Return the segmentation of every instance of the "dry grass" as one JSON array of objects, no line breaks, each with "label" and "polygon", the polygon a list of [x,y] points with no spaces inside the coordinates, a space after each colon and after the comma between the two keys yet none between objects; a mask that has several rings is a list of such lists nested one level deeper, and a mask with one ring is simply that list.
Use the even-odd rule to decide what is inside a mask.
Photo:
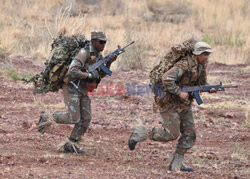
[{"label": "dry grass", "polygon": [[[128,54],[119,60],[113,67],[114,69],[122,67],[134,67],[138,66],[151,68],[166,52],[170,46],[192,36],[198,37],[211,44],[217,50],[212,56],[210,60],[230,64],[245,63],[250,64],[250,45],[249,26],[250,28],[249,13],[250,9],[248,0],[240,0],[236,1],[232,0],[212,0],[208,1],[204,0],[199,1],[183,0],[174,1],[168,0],[149,0],[145,1],[137,0],[120,1],[108,0],[93,1],[61,0],[46,0],[42,1],[28,0],[19,1],[11,0],[3,0],[0,8],[1,12],[0,23],[0,54],[3,49],[5,53],[26,55],[30,55],[43,59],[47,57],[50,47],[49,45],[53,37],[57,35],[62,28],[66,28],[68,34],[83,33],[89,38],[91,29],[102,29],[106,31],[107,35],[111,40],[106,46],[105,54],[116,48],[118,44],[123,45],[131,40],[136,40],[136,44],[128,50]],[[143,17],[154,17],[157,12],[153,12],[152,9],[166,10],[168,19],[177,17],[172,15],[185,14],[185,19],[179,23],[168,23],[162,20],[154,21],[145,20]]]}]

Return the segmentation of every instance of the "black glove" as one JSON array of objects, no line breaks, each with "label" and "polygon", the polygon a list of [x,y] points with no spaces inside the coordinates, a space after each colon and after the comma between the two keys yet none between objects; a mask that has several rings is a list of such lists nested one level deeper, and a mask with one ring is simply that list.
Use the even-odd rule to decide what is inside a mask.
[{"label": "black glove", "polygon": [[100,76],[97,70],[95,70],[89,73],[88,74],[88,78],[91,79],[99,79],[100,77]]}]

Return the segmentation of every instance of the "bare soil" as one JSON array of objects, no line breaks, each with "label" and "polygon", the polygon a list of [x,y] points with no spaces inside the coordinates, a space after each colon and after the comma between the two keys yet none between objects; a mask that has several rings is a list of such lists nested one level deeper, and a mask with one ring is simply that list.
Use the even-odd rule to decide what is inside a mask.
[{"label": "bare soil", "polygon": [[[61,92],[33,95],[31,85],[26,85],[19,81],[15,81],[0,71],[0,174],[0,178],[249,178],[249,149],[250,143],[249,122],[250,80],[249,65],[228,65],[215,63],[208,65],[208,74],[210,83],[217,84],[221,81],[225,84],[239,84],[239,89],[228,89],[224,92],[219,92],[215,94],[206,94],[202,95],[204,103],[199,106],[194,102],[193,110],[197,131],[197,143],[186,155],[186,162],[196,170],[192,173],[176,172],[170,172],[168,168],[176,142],[161,143],[148,140],[137,145],[135,151],[130,151],[127,144],[129,136],[136,119],[140,119],[150,127],[158,125],[159,115],[152,112],[153,95],[126,95],[126,83],[136,83],[142,85],[148,84],[148,78],[149,70],[136,69],[129,71],[116,71],[111,77],[107,77],[101,82],[100,87],[112,86],[124,86],[122,93],[109,95],[100,93],[91,96],[93,118],[89,128],[79,145],[87,151],[84,155],[70,154],[65,154],[57,150],[57,146],[69,136],[72,126],[56,124],[50,128],[48,132],[42,135],[37,132],[36,127],[40,112],[44,110],[55,111],[64,111],[64,105]],[[11,64],[20,73],[27,72],[38,73],[43,68],[30,59],[23,57],[17,57],[6,60],[0,59],[0,65]]]}]

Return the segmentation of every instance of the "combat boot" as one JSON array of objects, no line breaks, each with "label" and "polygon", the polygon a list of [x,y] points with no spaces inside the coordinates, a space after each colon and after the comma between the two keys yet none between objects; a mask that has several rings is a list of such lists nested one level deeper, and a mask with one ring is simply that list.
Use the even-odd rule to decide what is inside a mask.
[{"label": "combat boot", "polygon": [[129,148],[130,150],[134,150],[137,143],[137,141],[135,141],[135,137],[136,139],[135,135],[137,134],[133,133],[130,135],[130,137],[128,142]]},{"label": "combat boot", "polygon": [[43,110],[40,115],[39,121],[38,121],[37,125],[41,124],[47,121],[47,115],[44,114],[46,114]]},{"label": "combat boot", "polygon": [[142,122],[138,120],[138,125],[134,127],[134,129],[128,141],[128,145],[130,150],[134,150],[137,143],[146,140],[149,134],[148,133],[147,127],[146,126],[142,124]]},{"label": "combat boot", "polygon": [[44,112],[41,112],[39,120],[37,124],[37,128],[40,133],[43,134],[45,133],[50,126],[54,123],[55,123],[55,122],[52,116],[49,114],[43,111]]},{"label": "combat boot", "polygon": [[170,164],[169,169],[171,171],[179,171],[188,172],[192,172],[193,170],[193,168],[185,166],[184,161],[184,155],[176,153],[174,153],[173,158]]},{"label": "combat boot", "polygon": [[78,147],[77,146],[75,143],[77,142],[75,139],[69,138],[69,141],[65,143],[63,147],[64,147],[64,153],[74,153],[81,154],[86,152],[82,149],[81,149]]}]

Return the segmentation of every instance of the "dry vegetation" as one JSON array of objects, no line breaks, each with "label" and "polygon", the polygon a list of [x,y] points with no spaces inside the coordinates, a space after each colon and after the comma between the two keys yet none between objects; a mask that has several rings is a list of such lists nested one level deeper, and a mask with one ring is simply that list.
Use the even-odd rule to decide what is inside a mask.
[{"label": "dry vegetation", "polygon": [[[0,178],[59,178],[115,178],[249,178],[249,161],[250,98],[249,94],[250,84],[250,38],[249,34],[250,24],[250,0],[123,0],[1,0],[0,37],[0,144]],[[36,122],[41,111],[64,111],[64,105],[61,93],[49,93],[45,95],[32,95],[32,85],[25,85],[18,81],[42,70],[42,65],[50,50],[50,43],[65,27],[68,34],[83,33],[89,40],[91,29],[103,29],[110,40],[106,45],[105,54],[116,48],[118,44],[122,46],[134,39],[136,44],[128,48],[127,52],[119,57],[112,68],[117,71],[110,77],[104,78],[98,88],[98,92],[102,91],[101,85],[126,85],[124,83],[147,84],[149,71],[167,51],[171,46],[193,36],[209,43],[217,50],[211,57],[211,63],[208,67],[208,81],[212,84],[217,84],[220,80],[224,84],[240,85],[238,89],[226,89],[226,92],[219,92],[215,94],[201,94],[204,102],[200,107],[194,104],[193,111],[197,132],[197,141],[195,147],[191,149],[186,158],[188,164],[195,168],[195,172],[191,173],[173,172],[168,171],[168,165],[176,142],[166,144],[149,141],[139,144],[134,152],[128,150],[127,141],[136,119],[139,118],[149,126],[158,126],[159,116],[151,111],[152,107],[153,96],[127,95],[91,95],[93,116],[90,127],[81,145],[86,151],[86,155],[81,156],[66,154],[56,151],[56,146],[67,137],[72,129],[70,125],[54,125],[49,132],[42,136],[35,130]],[[121,68],[135,68],[140,67],[135,70],[117,70]]]},{"label": "dry vegetation", "polygon": [[198,1],[184,0],[129,0],[125,1],[105,0],[45,0],[41,1],[29,0],[2,0],[0,8],[1,12],[0,23],[0,52],[1,56],[7,56],[8,54],[19,55],[32,56],[43,61],[47,56],[50,48],[49,44],[62,28],[66,27],[68,34],[83,33],[89,38],[90,31],[94,29],[102,29],[106,31],[107,35],[111,40],[107,45],[105,53],[116,48],[117,43],[123,45],[131,40],[136,40],[136,45],[128,53],[118,60],[114,68],[127,67],[150,67],[154,64],[166,53],[166,49],[172,45],[180,42],[189,37],[194,36],[211,44],[216,50],[210,61],[215,61],[229,64],[250,63],[250,40],[249,31],[250,25],[249,4],[249,0],[240,0],[236,1],[232,0],[202,0]]}]

